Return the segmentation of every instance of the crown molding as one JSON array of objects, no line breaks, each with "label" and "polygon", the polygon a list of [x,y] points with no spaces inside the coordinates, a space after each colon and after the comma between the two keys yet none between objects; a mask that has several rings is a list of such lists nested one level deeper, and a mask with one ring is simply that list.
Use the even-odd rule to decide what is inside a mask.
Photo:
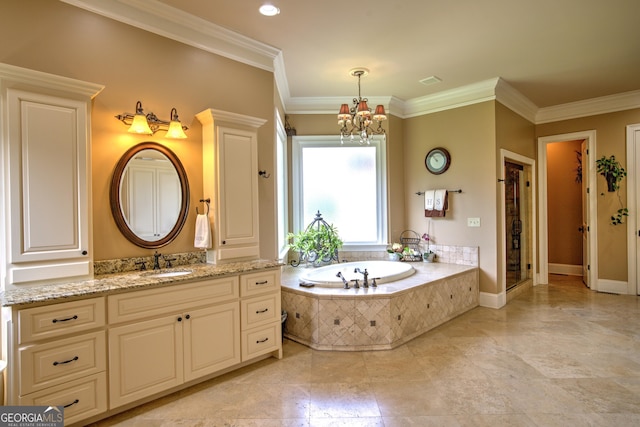
[{"label": "crown molding", "polygon": [[280,54],[280,50],[190,14],[167,5],[156,0],[60,0],[66,3],[162,36],[252,66],[269,71],[274,71],[274,59]]},{"label": "crown molding", "polygon": [[[278,94],[286,112],[290,114],[334,114],[345,98],[325,97],[291,98],[281,49],[267,45],[155,0],[60,0],[63,2],[180,42],[254,67],[273,72]],[[539,124],[631,109],[640,107],[640,91],[635,91],[543,108],[538,108],[528,99],[500,78],[491,79],[425,96],[404,101],[392,96],[369,98],[371,105],[383,104],[389,113],[404,119],[492,100],[496,100],[534,124]]]},{"label": "crown molding", "polygon": [[535,123],[539,124],[560,121],[595,115],[603,114],[632,109],[640,108],[640,90],[606,96],[548,107],[541,108],[537,111]]},{"label": "crown molding", "polygon": [[94,98],[104,89],[104,85],[92,83],[70,78],[24,68],[8,64],[0,63],[0,88],[15,88],[19,89],[30,88],[34,86],[55,91],[63,90],[67,93],[72,93],[84,98]]}]

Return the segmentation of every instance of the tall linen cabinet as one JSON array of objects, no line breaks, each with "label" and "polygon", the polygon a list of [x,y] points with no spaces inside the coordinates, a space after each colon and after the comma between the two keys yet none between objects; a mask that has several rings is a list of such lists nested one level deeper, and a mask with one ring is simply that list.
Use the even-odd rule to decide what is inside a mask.
[{"label": "tall linen cabinet", "polygon": [[103,86],[0,63],[0,120],[2,155],[3,194],[1,214],[5,237],[3,246],[2,281],[5,288],[15,285],[88,278],[93,274],[91,240],[90,108],[92,99],[102,90]]},{"label": "tall linen cabinet", "polygon": [[257,158],[257,129],[264,124],[266,120],[249,116],[212,109],[208,109],[196,114],[197,119],[202,123],[203,141],[203,189],[205,198],[211,198],[211,208],[209,212],[209,219],[212,225],[212,248],[207,251],[207,262],[214,263],[244,259],[259,259],[258,163]]}]

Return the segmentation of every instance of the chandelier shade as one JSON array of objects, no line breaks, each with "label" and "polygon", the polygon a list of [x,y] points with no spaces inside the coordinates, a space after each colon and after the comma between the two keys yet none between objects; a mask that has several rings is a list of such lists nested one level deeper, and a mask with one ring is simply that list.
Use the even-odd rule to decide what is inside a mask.
[{"label": "chandelier shade", "polygon": [[[344,138],[349,138],[350,141],[354,141],[357,135],[360,144],[370,144],[372,135],[383,135],[386,139],[386,134],[381,122],[387,119],[386,113],[383,105],[377,105],[372,116],[371,110],[368,105],[368,99],[361,96],[361,84],[360,80],[362,76],[368,74],[368,70],[364,69],[354,69],[350,71],[351,75],[358,78],[358,97],[353,99],[353,106],[351,107],[347,104],[341,104],[338,115],[338,125],[340,126],[341,142],[344,142]],[[370,127],[375,121],[379,125],[375,128]]]}]

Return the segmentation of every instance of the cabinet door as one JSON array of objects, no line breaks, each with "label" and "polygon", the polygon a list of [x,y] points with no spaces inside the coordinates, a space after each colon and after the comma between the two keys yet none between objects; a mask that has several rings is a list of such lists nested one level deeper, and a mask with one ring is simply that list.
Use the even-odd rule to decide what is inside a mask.
[{"label": "cabinet door", "polygon": [[217,237],[219,246],[250,245],[257,245],[259,240],[258,227],[257,158],[257,133],[224,127],[219,127],[218,131],[219,167],[219,205],[220,211],[219,224],[220,228]]},{"label": "cabinet door", "polygon": [[240,318],[238,302],[224,304],[185,312],[184,331],[184,369],[185,381],[189,381],[234,365],[241,362],[240,343]]},{"label": "cabinet door", "polygon": [[109,331],[109,348],[110,408],[114,408],[143,398],[178,385],[183,382],[182,325],[184,321],[181,315],[173,315],[114,328]]},{"label": "cabinet door", "polygon": [[[89,219],[88,188],[90,188],[88,170],[88,102],[49,96],[12,89],[7,89],[8,113],[8,139],[9,149],[8,168],[10,201],[7,222],[11,224],[10,236],[9,282],[16,283],[75,276],[88,276],[90,272],[90,262],[88,254],[90,248],[88,223]],[[54,261],[52,268],[41,265],[22,265],[26,263]]]}]

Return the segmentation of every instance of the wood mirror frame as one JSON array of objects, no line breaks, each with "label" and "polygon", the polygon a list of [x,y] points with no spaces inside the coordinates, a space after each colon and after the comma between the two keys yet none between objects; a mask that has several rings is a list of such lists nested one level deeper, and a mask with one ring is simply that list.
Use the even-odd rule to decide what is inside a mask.
[{"label": "wood mirror frame", "polygon": [[[183,227],[187,218],[190,197],[188,181],[186,173],[182,164],[176,155],[171,150],[164,146],[154,142],[144,142],[134,146],[127,150],[118,162],[114,170],[111,182],[110,191],[110,205],[113,217],[120,231],[129,241],[138,246],[145,248],[153,249],[162,247],[173,241],[177,236]],[[181,192],[180,211],[175,224],[171,230],[164,236],[157,240],[151,241],[142,239],[131,230],[125,218],[121,204],[120,192],[121,188],[122,177],[129,162],[140,152],[148,149],[155,150],[163,154],[171,163],[175,169],[179,179]]]}]

